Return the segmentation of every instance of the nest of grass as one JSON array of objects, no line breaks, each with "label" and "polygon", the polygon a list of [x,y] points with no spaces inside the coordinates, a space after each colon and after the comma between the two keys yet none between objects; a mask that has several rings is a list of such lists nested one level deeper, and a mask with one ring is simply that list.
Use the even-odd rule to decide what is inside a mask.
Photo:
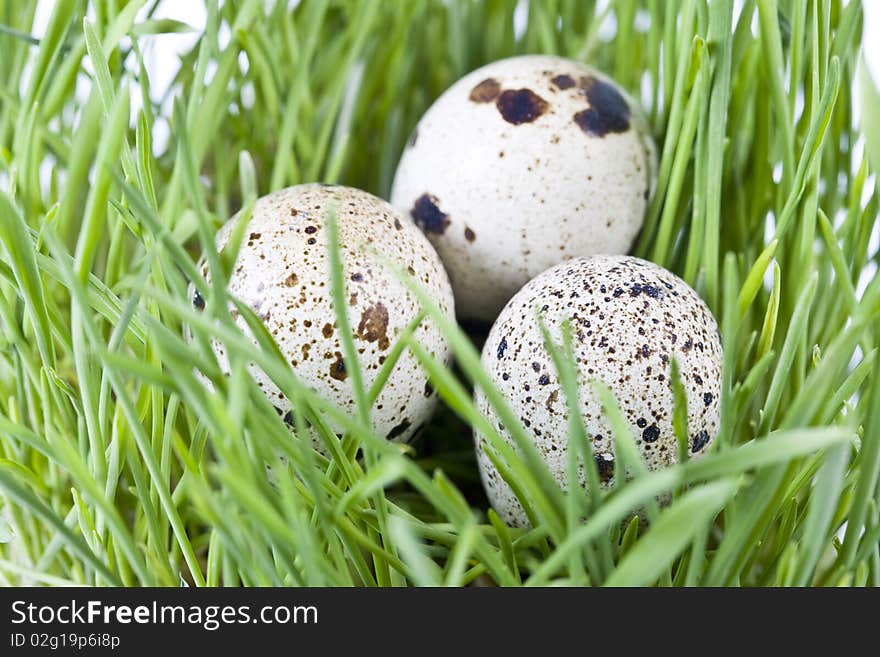
[{"label": "nest of grass", "polygon": [[[876,111],[857,127],[854,86],[876,110],[878,94],[858,68],[862,14],[859,2],[747,0],[735,16],[732,0],[555,1],[299,2],[207,2],[197,29],[162,16],[160,2],[95,3],[85,20],[85,2],[0,4],[0,583],[14,584],[193,585],[629,584],[634,585],[880,585],[880,378],[874,334],[880,335],[880,280],[876,276],[880,129]],[[342,413],[298,380],[253,316],[256,344],[237,330],[225,309],[222,275],[203,288],[207,310],[197,313],[187,299],[187,284],[201,280],[196,261],[213,248],[213,233],[231,214],[249,212],[258,194],[313,180],[346,183],[386,197],[405,140],[427,106],[460,75],[497,58],[535,52],[565,55],[609,72],[641,103],[660,150],[658,184],[635,252],[678,273],[702,295],[718,319],[725,351],[721,432],[707,458],[637,475],[606,493],[562,492],[537,463],[517,463],[516,476],[542,522],[532,530],[508,528],[488,508],[477,474],[470,431],[481,422],[470,387],[491,385],[479,364],[479,337],[448,321],[440,322],[457,359],[452,369],[418,353],[444,403],[419,441],[406,449],[371,434],[368,419],[373,390],[356,389],[357,414]],[[294,403],[293,432],[318,431],[332,451],[329,459],[295,438],[241,366],[223,377],[209,345],[216,338],[243,363],[258,362]],[[182,33],[189,42],[170,85],[157,90],[148,75],[151,53]],[[339,271],[331,285],[335,300],[345,299]],[[200,383],[194,368],[212,380],[213,391]],[[661,495],[672,499],[663,509],[650,503]],[[346,429],[341,438],[326,428],[330,422]],[[443,319],[425,298],[427,315]],[[615,440],[631,439],[620,425]]]}]

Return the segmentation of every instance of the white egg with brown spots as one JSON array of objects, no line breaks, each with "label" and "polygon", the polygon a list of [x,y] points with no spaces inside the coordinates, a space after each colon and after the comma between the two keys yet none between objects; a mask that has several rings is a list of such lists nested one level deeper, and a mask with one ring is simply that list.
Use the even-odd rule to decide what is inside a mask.
[{"label": "white egg with brown spots", "polygon": [[[346,311],[366,388],[372,384],[399,336],[420,312],[420,304],[376,252],[413,277],[451,317],[454,313],[453,298],[448,278],[437,255],[423,234],[385,201],[363,191],[342,186],[306,184],[280,190],[257,200],[229,284],[229,292],[247,304],[261,319],[300,380],[343,409],[354,413],[355,403],[332,302],[326,218],[332,210],[336,215],[346,289]],[[375,434],[400,442],[409,441],[430,416],[437,401],[427,377],[409,350],[403,353],[372,408],[371,419]],[[425,319],[414,336],[433,355],[446,362],[450,348],[434,324]],[[252,366],[253,376],[280,414],[289,422],[291,404],[263,372]],[[222,252],[234,227],[232,220],[217,234],[216,245]],[[229,360],[223,345],[215,342],[214,349],[223,370],[229,371]],[[232,310],[236,323],[247,332],[245,320]]]},{"label": "white egg with brown spots", "polygon": [[503,306],[528,280],[556,263],[582,255],[627,253],[642,225],[655,177],[655,147],[635,104],[612,79],[583,64],[557,57],[529,55],[497,61],[470,73],[455,83],[432,105],[416,127],[399,162],[392,189],[392,203],[415,220],[436,247],[450,275],[460,317],[492,322]]},{"label": "white egg with brown spots", "polygon": [[[630,256],[597,256],[564,262],[537,276],[510,300],[493,326],[482,352],[482,364],[530,436],[558,483],[565,487],[569,415],[565,394],[545,344],[537,317],[539,312],[555,343],[561,345],[563,321],[569,320],[579,393],[579,407],[603,487],[615,484],[615,451],[611,428],[593,390],[595,380],[611,388],[648,469],[657,469],[678,462],[678,444],[673,428],[673,393],[670,386],[672,358],[677,361],[687,400],[688,452],[692,459],[704,455],[718,431],[722,359],[722,346],[714,317],[699,296],[684,281],[658,265]],[[483,482],[493,507],[510,525],[529,526],[524,509],[485,453],[484,436],[476,432],[475,440]],[[505,440],[514,444],[480,388],[476,390],[476,404]],[[579,468],[582,486],[586,484],[582,462]]]}]

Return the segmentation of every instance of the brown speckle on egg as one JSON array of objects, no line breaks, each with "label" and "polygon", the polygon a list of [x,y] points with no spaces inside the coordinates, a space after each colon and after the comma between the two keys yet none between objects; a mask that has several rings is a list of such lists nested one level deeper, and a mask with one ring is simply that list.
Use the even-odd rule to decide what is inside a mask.
[{"label": "brown speckle on egg", "polygon": [[471,91],[468,98],[475,103],[487,103],[493,101],[499,95],[501,88],[500,82],[492,78],[487,78],[475,86]]},{"label": "brown speckle on egg", "polygon": [[378,342],[379,349],[384,350],[389,347],[389,340],[387,334],[388,321],[389,317],[387,308],[381,303],[377,303],[363,311],[357,330],[358,337],[369,342]]},{"label": "brown speckle on egg", "polygon": [[334,352],[335,360],[329,365],[329,373],[331,378],[340,381],[344,381],[348,376],[345,364],[341,352]]}]

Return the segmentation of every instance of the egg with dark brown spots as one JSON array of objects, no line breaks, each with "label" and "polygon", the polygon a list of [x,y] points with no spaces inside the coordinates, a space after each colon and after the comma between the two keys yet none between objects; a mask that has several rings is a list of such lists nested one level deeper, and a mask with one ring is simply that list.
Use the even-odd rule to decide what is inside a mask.
[{"label": "egg with dark brown spots", "polygon": [[[672,359],[677,361],[687,400],[688,457],[697,458],[706,453],[718,431],[721,383],[722,347],[716,321],[705,303],[683,280],[656,264],[628,256],[592,256],[558,264],[533,279],[509,301],[494,324],[483,349],[482,364],[534,442],[558,483],[565,487],[569,426],[569,412],[566,396],[540,330],[539,313],[557,346],[562,344],[563,321],[569,321],[579,394],[578,407],[591,445],[601,485],[612,487],[618,474],[612,429],[594,391],[594,382],[603,382],[613,393],[647,467],[654,470],[678,462],[678,444],[673,428],[673,392],[670,386]],[[513,526],[529,525],[523,508],[485,452],[484,437],[477,431],[475,440],[483,482],[494,509]],[[513,447],[513,441],[479,387],[475,394],[477,406]],[[579,467],[582,486],[586,477],[582,462]]]},{"label": "egg with dark brown spots", "polygon": [[655,179],[655,147],[635,102],[610,78],[585,65],[559,57],[530,55],[496,61],[457,80],[425,113],[400,159],[392,189],[392,203],[423,229],[444,261],[455,292],[457,310],[461,318],[492,321],[515,292],[534,276],[558,262],[592,254],[628,252],[641,227]]},{"label": "egg with dark brown spots", "polygon": [[[372,385],[402,332],[420,312],[420,304],[392,268],[408,272],[439,305],[444,313],[455,315],[451,287],[439,257],[424,235],[385,201],[366,192],[342,186],[306,184],[280,190],[257,200],[229,284],[229,292],[247,304],[260,318],[300,380],[345,411],[356,412],[351,379],[332,302],[326,219],[331,210],[336,215],[346,291],[346,313],[366,388]],[[400,442],[408,441],[430,417],[437,399],[415,357],[405,350],[371,409],[371,422],[376,435]],[[414,335],[429,353],[447,362],[450,349],[434,323],[425,319]],[[252,366],[253,376],[282,417],[292,408],[290,402],[262,371]],[[219,231],[216,242],[222,252],[234,227],[232,220]],[[224,345],[215,343],[214,350],[224,371],[230,368]],[[247,332],[245,320],[233,312],[237,324]],[[391,262],[388,267],[378,253]]]}]

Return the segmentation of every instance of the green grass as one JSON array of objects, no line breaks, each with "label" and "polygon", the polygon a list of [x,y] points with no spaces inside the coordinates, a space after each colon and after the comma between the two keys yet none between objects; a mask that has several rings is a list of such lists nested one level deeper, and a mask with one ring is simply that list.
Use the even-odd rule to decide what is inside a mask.
[{"label": "green grass", "polygon": [[[146,42],[186,26],[152,17],[156,2],[94,1],[57,2],[45,34],[33,34],[34,3],[3,0],[0,8],[0,584],[248,585],[567,584],[653,585],[880,585],[880,378],[875,337],[880,333],[880,277],[875,276],[880,131],[872,109],[860,134],[851,89],[859,83],[866,108],[877,92],[858,67],[862,17],[858,1],[748,0],[735,20],[732,0],[545,1],[528,3],[524,32],[514,31],[515,0],[376,2],[306,0],[290,13],[282,0],[264,16],[262,0],[208,3],[208,27],[181,61],[171,103],[153,103],[141,55]],[[635,252],[678,272],[706,299],[719,321],[725,349],[721,431],[708,457],[651,473],[645,469],[610,391],[597,389],[615,433],[616,452],[635,475],[609,492],[561,491],[529,448],[528,435],[483,373],[472,337],[444,317],[420,289],[413,289],[450,341],[457,362],[452,370],[436,360],[407,331],[392,353],[412,350],[445,402],[423,437],[409,448],[372,436],[368,414],[379,389],[364,389],[352,344],[344,345],[358,408],[351,417],[318,396],[292,372],[258,319],[240,304],[258,342],[242,336],[224,308],[232,255],[214,253],[213,233],[233,214],[245,223],[258,194],[313,179],[353,185],[387,197],[398,156],[422,112],[455,78],[490,60],[525,52],[557,53],[592,63],[640,97],[660,150],[659,181]],[[535,530],[508,529],[487,506],[473,457],[471,426],[479,427],[500,470],[527,499]],[[329,459],[292,435],[242,366],[257,362],[294,403],[294,432],[319,434]],[[518,455],[476,410],[470,391],[476,381],[520,446]],[[569,398],[576,388],[562,343],[550,349]],[[210,350],[212,337],[225,342],[235,374],[223,376]],[[191,280],[208,303],[200,314],[187,300]],[[572,454],[583,453],[583,426],[571,424]],[[345,297],[340,274],[328,283],[337,302]],[[212,274],[207,284],[195,265],[204,256]],[[159,125],[171,126],[167,148],[157,141]],[[194,374],[196,367],[215,384],[209,392]],[[231,43],[217,41],[225,24]]]}]

